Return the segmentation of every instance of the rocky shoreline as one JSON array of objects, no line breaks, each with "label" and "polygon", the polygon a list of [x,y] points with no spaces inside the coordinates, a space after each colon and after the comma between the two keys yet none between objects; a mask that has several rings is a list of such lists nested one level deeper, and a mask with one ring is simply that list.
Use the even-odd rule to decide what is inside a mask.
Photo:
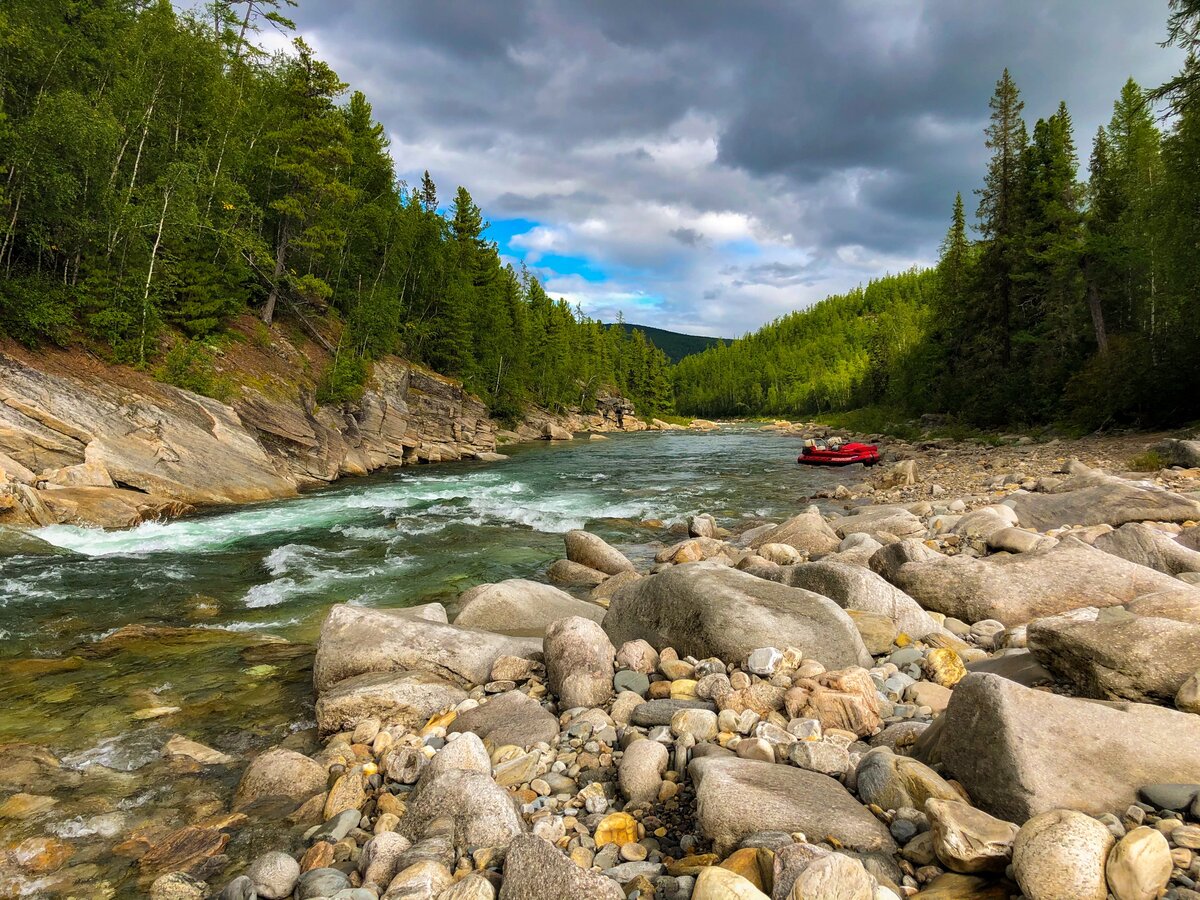
[{"label": "rocky shoreline", "polygon": [[[472,588],[453,605],[390,609],[335,605],[323,625],[313,668],[319,749],[303,753],[285,744],[261,753],[244,769],[229,813],[154,839],[135,865],[153,898],[298,898],[470,900],[651,897],[669,900],[880,900],[913,896],[935,900],[1200,898],[1200,468],[1126,477],[1076,462],[958,473],[989,480],[977,494],[947,490],[934,447],[865,481],[830,491],[842,505],[837,516],[812,507],[781,523],[726,522],[695,514],[674,543],[660,543],[650,573],[592,533],[571,532],[546,584],[520,579]],[[292,837],[231,876],[222,852],[231,829],[273,815]],[[228,765],[182,737],[171,750],[201,767]]]}]

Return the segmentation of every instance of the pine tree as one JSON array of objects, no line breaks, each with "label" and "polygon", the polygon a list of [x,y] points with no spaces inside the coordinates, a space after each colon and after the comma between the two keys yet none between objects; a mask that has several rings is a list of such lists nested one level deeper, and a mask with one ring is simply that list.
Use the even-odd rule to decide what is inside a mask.
[{"label": "pine tree", "polygon": [[436,186],[427,168],[423,174],[421,183],[418,194],[421,203],[426,212],[436,212],[438,202]]},{"label": "pine tree", "polygon": [[1013,313],[1013,275],[1017,269],[1023,249],[1023,228],[1024,182],[1023,159],[1027,143],[1026,127],[1021,115],[1024,105],[1009,72],[1006,68],[989,103],[991,119],[986,131],[986,145],[992,152],[978,208],[979,230],[986,243],[981,262],[988,316],[1000,345],[1000,365],[1006,368],[1011,357],[1011,328]]}]

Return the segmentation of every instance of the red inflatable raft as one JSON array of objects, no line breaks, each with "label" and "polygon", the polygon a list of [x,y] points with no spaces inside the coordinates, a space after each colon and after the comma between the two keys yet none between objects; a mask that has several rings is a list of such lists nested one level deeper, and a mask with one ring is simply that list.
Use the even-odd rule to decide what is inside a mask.
[{"label": "red inflatable raft", "polygon": [[845,466],[859,463],[869,467],[881,461],[877,445],[854,442],[842,444],[829,444],[819,441],[807,441],[797,461],[801,464],[827,466]]}]

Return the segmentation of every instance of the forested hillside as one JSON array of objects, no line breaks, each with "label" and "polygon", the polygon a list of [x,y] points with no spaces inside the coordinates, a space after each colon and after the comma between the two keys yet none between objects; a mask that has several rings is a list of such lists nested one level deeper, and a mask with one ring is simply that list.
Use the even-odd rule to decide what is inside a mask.
[{"label": "forested hillside", "polygon": [[722,342],[720,338],[686,334],[644,325],[622,322],[618,324],[631,334],[640,330],[656,347],[663,351],[672,363],[677,363],[685,357],[702,351]]},{"label": "forested hillside", "polygon": [[[937,270],[892,276],[775,321],[757,333],[682,361],[674,372],[679,410],[704,415],[800,415],[881,403],[911,414],[943,412],[983,426],[1069,420],[1092,428],[1115,422],[1147,425],[1187,421],[1200,417],[1200,65],[1194,55],[1178,78],[1150,95],[1131,80],[1119,93],[1110,123],[1092,138],[1088,181],[1082,181],[1071,117],[1065,103],[1028,130],[1017,85],[1006,71],[997,84],[985,139],[992,155],[978,200],[972,240],[963,197],[956,198]],[[1195,50],[1200,4],[1179,2],[1171,21],[1171,38]],[[1155,112],[1154,99],[1167,100],[1165,121]]]},{"label": "forested hillside", "polygon": [[349,87],[299,38],[289,54],[268,57],[258,46],[260,28],[291,29],[284,15],[292,0],[215,0],[194,13],[174,9],[167,0],[10,0],[0,13],[0,333],[27,344],[81,345],[188,385],[203,387],[214,347],[232,338],[226,324],[251,312],[267,323],[279,317],[320,337],[334,354],[321,399],[353,400],[375,358],[395,352],[460,378],[500,415],[515,415],[524,402],[586,405],[604,387],[624,391],[647,414],[671,410],[666,357],[641,335],[607,328],[548,296],[536,279],[502,264],[494,244],[484,239],[484,216],[464,186],[442,198],[428,172],[420,186],[398,183],[385,134],[365,96]]}]

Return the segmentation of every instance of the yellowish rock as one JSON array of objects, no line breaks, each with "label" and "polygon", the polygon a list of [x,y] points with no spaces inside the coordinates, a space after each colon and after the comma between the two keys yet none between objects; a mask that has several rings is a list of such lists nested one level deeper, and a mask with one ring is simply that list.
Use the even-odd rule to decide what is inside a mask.
[{"label": "yellowish rock", "polygon": [[711,853],[695,854],[686,856],[667,864],[667,873],[675,877],[690,875],[695,876],[707,868],[715,865],[718,860],[718,855]]},{"label": "yellowish rock", "polygon": [[1106,874],[1109,891],[1119,900],[1155,900],[1167,886],[1173,866],[1173,859],[1167,839],[1157,830],[1146,826],[1131,829],[1113,848],[1106,862]]},{"label": "yellowish rock", "polygon": [[737,851],[720,863],[720,867],[734,872],[744,878],[764,893],[771,894],[773,890],[773,880],[774,854],[767,848],[745,848]]},{"label": "yellowish rock", "polygon": [[697,877],[692,900],[769,900],[768,896],[746,879],[732,871],[716,866],[703,869]]},{"label": "yellowish rock", "polygon": [[420,731],[420,735],[424,738],[438,729],[447,729],[455,720],[457,714],[453,709],[445,712],[434,715]]},{"label": "yellowish rock", "polygon": [[610,843],[621,845],[638,840],[638,823],[633,817],[625,813],[611,813],[604,817],[597,826],[593,836],[598,850]]},{"label": "yellowish rock", "polygon": [[932,649],[926,656],[923,665],[925,673],[931,680],[944,687],[952,687],[967,675],[964,663],[956,650],[949,648]]},{"label": "yellowish rock", "polygon": [[697,681],[692,679],[678,679],[671,682],[670,695],[670,699],[675,699],[692,700],[696,699],[696,691]]}]

